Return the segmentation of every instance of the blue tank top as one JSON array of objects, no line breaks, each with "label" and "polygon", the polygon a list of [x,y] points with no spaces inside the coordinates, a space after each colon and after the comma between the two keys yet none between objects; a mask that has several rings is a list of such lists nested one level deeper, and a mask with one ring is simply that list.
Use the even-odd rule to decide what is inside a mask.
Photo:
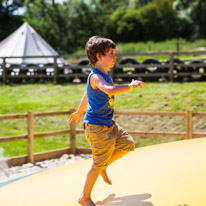
[{"label": "blue tank top", "polygon": [[112,117],[113,117],[114,109],[114,97],[113,95],[109,95],[98,89],[93,89],[90,84],[90,79],[91,75],[96,74],[98,74],[102,76],[106,82],[112,85],[113,85],[113,82],[111,77],[109,73],[107,74],[102,73],[102,72],[95,68],[93,68],[93,69],[88,76],[87,85],[87,93],[88,105],[86,113],[84,118],[84,122],[89,124],[100,125],[104,125],[111,126],[113,122]]}]

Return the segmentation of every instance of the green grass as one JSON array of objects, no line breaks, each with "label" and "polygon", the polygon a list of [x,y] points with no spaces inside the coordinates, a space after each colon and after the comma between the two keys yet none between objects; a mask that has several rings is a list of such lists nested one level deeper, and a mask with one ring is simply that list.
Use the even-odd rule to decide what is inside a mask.
[{"label": "green grass", "polygon": [[135,110],[158,111],[185,111],[185,109],[192,109],[195,111],[206,111],[206,94],[205,96],[206,88],[206,83],[199,83],[196,82],[192,83],[148,83],[146,87],[142,90],[134,90],[128,93],[125,93],[116,97],[117,102],[116,107],[117,110],[131,108]]},{"label": "green grass", "polygon": [[[168,40],[160,42],[149,41],[145,42],[129,43],[118,43],[117,46],[117,51],[118,53],[145,52],[177,52],[177,40],[175,39],[170,39],[172,40]],[[202,50],[206,51],[205,44],[206,46],[205,40],[197,40],[193,42],[190,42],[183,39],[179,39],[179,50],[180,52],[191,51],[198,51]]]},{"label": "green grass", "polygon": [[68,110],[72,107],[75,107],[85,89],[85,85],[80,84],[78,85],[72,85],[66,86],[62,85],[44,84],[38,84],[40,85],[35,84],[31,85],[22,85],[8,86],[0,85],[0,114],[15,113],[20,113],[25,112],[29,110],[34,110],[38,112],[51,110],[54,111]]},{"label": "green grass", "polygon": [[[115,110],[158,111],[186,111],[186,109],[191,109],[196,112],[206,112],[206,82],[195,82],[191,83],[149,83],[141,90],[135,90],[119,95],[115,96]],[[86,84],[51,85],[53,84],[30,84],[26,85],[15,85],[11,86],[7,85],[0,85],[0,114],[26,113],[29,109],[35,112],[58,111],[67,111],[71,108],[77,109],[83,94],[86,88]],[[148,130],[157,131],[161,130],[166,131],[185,131],[185,119],[173,119],[169,117],[160,118],[148,117],[144,119],[143,117],[119,117],[115,117],[122,127],[129,131],[136,130]],[[61,116],[39,117],[35,119],[35,132],[43,132],[68,129],[68,116],[63,115]],[[35,141],[34,152],[40,152],[69,146],[69,135],[61,135],[59,136],[40,138],[36,138]],[[0,120],[0,137],[25,134],[27,133],[26,119],[18,119],[14,120]],[[0,143],[0,147],[3,147],[6,155],[11,156],[23,155],[26,154],[27,148],[26,140],[15,141]],[[143,137],[139,137],[134,139],[136,140],[136,147],[140,147],[159,143],[183,139],[181,137],[177,138],[167,138],[153,137],[147,138]],[[80,147],[89,147],[83,134],[80,134],[77,139],[77,145]],[[204,125],[206,125],[204,117],[195,127],[199,131],[205,131]],[[82,124],[78,124],[76,128],[82,128]]]},{"label": "green grass", "polygon": [[[175,39],[170,39],[172,40],[168,40],[160,42],[149,41],[145,42],[141,42],[123,43],[117,43],[116,46],[116,52],[117,56],[118,56],[119,53],[144,53],[148,52],[152,54],[152,52],[160,53],[167,52],[177,52],[177,40]],[[179,52],[185,52],[202,51],[206,52],[206,40],[200,39],[192,42],[184,40],[185,39],[179,39]],[[186,54],[188,55],[179,55],[174,57],[178,58],[182,60],[201,59],[205,59],[205,55],[192,55]],[[151,55],[152,57],[156,58],[161,61],[166,61],[170,58],[169,57],[168,55],[161,55],[155,56]],[[141,62],[149,57],[150,56],[131,56],[134,58],[139,62]],[[85,49],[82,48],[82,49],[77,50],[75,54],[84,54],[85,56]],[[122,57],[117,57],[117,61],[118,62]],[[68,59],[69,62],[73,61],[73,59]],[[76,62],[81,61],[76,59]]]},{"label": "green grass", "polygon": [[[172,40],[168,40],[160,42],[149,41],[145,42],[141,42],[121,43],[117,43],[116,46],[116,53],[129,53],[156,52],[177,52],[177,40],[175,39],[170,39]],[[206,41],[202,39],[197,40],[192,42],[191,41],[187,41],[183,39],[179,39],[179,50],[180,52],[193,51],[206,51]],[[75,54],[85,54],[85,49],[81,48],[83,49],[79,49]]]}]

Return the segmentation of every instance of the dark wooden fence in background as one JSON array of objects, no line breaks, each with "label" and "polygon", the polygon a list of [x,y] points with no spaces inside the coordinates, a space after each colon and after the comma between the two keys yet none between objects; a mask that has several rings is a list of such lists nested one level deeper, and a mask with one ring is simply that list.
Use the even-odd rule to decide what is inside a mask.
[{"label": "dark wooden fence in background", "polygon": [[[21,118],[27,119],[27,134],[17,135],[16,136],[0,137],[0,142],[6,142],[19,140],[26,139],[27,141],[27,155],[12,157],[8,159],[8,165],[17,165],[22,164],[28,162],[34,162],[58,157],[65,153],[70,154],[68,153],[79,154],[91,154],[91,150],[87,148],[80,148],[76,146],[76,142],[77,134],[85,133],[83,129],[76,129],[76,125],[69,124],[67,130],[51,131],[46,132],[42,133],[35,133],[34,128],[35,121],[35,117],[40,117],[61,115],[65,115],[68,117],[64,117],[67,119],[71,113],[75,111],[74,109],[70,109],[70,111],[49,112],[45,112],[37,113],[29,110],[27,114],[16,114],[0,115],[0,120],[23,119]],[[143,115],[156,116],[181,116],[185,117],[185,132],[164,132],[160,131],[156,132],[146,131],[128,131],[128,133],[134,136],[143,136],[150,137],[148,136],[179,137],[184,137],[185,139],[189,139],[202,137],[206,137],[206,133],[197,133],[193,132],[193,117],[206,117],[206,113],[194,112],[192,110],[188,110],[184,112],[149,112],[127,111],[116,111],[114,116],[121,115],[134,115],[139,116]],[[34,154],[34,138],[42,138],[49,137],[57,135],[61,135],[63,134],[68,134],[70,141],[70,147],[43,152]]]},{"label": "dark wooden fence in background", "polygon": [[[134,78],[142,80],[147,82],[152,81],[176,81],[180,82],[185,81],[206,81],[206,58],[181,59],[181,55],[192,55],[206,55],[206,52],[190,52],[170,53],[143,53],[121,54],[117,54],[118,60],[113,68],[110,72],[115,82],[122,81],[130,81]],[[54,60],[49,64],[8,64],[9,59],[20,58],[23,57],[0,57],[2,60],[2,64],[0,64],[0,81],[6,84],[10,83],[41,82],[47,81],[55,83],[83,82],[85,82],[91,69],[91,66],[85,55],[63,55],[59,56],[28,56],[22,58],[49,58]],[[58,58],[74,58],[81,59],[79,62],[75,63],[58,64]],[[160,61],[157,57],[166,56],[167,60],[165,61]],[[137,59],[142,56],[146,57],[144,61],[139,62]]]}]

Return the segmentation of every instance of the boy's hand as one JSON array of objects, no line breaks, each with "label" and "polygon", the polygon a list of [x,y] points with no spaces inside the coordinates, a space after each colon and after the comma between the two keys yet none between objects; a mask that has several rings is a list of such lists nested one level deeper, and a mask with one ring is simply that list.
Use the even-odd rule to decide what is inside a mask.
[{"label": "boy's hand", "polygon": [[144,86],[147,84],[141,81],[135,80],[133,79],[131,83],[134,87],[134,88],[138,88],[138,86],[141,90],[143,85]]},{"label": "boy's hand", "polygon": [[80,123],[82,119],[83,115],[83,113],[81,113],[77,111],[78,112],[75,112],[70,115],[69,122],[73,124],[75,124],[76,120],[78,124],[79,123]]}]

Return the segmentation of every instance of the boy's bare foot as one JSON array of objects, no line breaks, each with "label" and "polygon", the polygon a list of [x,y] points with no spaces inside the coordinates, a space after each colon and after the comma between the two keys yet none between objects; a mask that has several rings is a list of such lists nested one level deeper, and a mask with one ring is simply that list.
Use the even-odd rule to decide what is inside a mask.
[{"label": "boy's bare foot", "polygon": [[83,206],[98,206],[98,205],[94,203],[91,199],[92,198],[85,198],[87,199],[82,198],[81,197],[78,201],[79,204]]},{"label": "boy's bare foot", "polygon": [[107,174],[106,169],[102,169],[100,172],[100,174],[105,182],[109,184],[110,185],[112,185],[112,181],[108,178]]}]

